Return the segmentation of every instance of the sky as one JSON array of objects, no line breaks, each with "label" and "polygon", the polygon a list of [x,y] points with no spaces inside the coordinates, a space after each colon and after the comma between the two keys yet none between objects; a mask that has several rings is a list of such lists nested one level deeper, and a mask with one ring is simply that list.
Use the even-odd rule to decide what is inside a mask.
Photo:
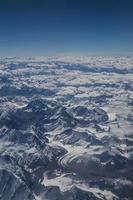
[{"label": "sky", "polygon": [[133,55],[133,0],[0,0],[0,56],[36,56],[49,55],[72,54],[103,55]]}]

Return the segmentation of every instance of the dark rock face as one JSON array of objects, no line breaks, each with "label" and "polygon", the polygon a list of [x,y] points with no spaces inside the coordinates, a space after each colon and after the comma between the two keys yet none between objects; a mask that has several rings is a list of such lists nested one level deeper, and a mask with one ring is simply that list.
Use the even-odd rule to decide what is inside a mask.
[{"label": "dark rock face", "polygon": [[132,103],[133,99],[132,94],[132,80],[130,76],[133,70],[132,67],[122,68],[118,66],[111,67],[95,66],[91,67],[82,63],[77,64],[54,60],[52,61],[28,59],[26,61],[18,60],[3,59],[0,65],[0,165],[0,199],[3,200],[107,200],[132,200],[133,194],[133,160]]},{"label": "dark rock face", "polygon": [[19,177],[16,176],[10,172],[6,170],[2,169],[0,171],[0,198],[4,200],[8,200],[6,199],[13,200],[23,199],[28,200],[32,200],[36,199],[34,197],[28,188],[25,184],[25,183],[21,181]]},{"label": "dark rock face", "polygon": [[81,124],[84,120],[87,121],[89,123],[95,123],[106,122],[108,119],[108,117],[105,111],[101,109],[98,108],[88,109],[84,107],[79,106],[74,109],[73,110],[73,111],[77,117],[81,117],[82,121],[81,119]]}]

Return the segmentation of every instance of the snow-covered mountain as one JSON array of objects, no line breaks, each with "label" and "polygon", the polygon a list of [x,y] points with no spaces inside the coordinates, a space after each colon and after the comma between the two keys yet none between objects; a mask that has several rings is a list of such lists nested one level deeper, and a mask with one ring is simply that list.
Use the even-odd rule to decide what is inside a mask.
[{"label": "snow-covered mountain", "polygon": [[45,57],[23,58],[0,58],[0,199],[3,200],[133,200],[133,98],[133,57],[78,57],[62,56],[60,57]]}]

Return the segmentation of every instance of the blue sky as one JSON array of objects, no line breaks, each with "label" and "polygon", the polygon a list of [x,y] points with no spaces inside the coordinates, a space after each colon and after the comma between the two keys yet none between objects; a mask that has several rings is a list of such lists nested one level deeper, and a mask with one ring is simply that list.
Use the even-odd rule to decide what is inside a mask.
[{"label": "blue sky", "polygon": [[108,55],[117,54],[124,55],[133,54],[133,1],[129,0],[58,0],[0,0],[0,56],[25,56],[44,55],[67,54],[97,54]]}]

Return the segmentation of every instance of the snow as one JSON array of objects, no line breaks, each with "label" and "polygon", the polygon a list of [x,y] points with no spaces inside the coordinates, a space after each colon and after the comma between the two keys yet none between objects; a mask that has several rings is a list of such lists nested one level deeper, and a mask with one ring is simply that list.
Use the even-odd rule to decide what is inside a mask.
[{"label": "snow", "polygon": [[[132,120],[132,106],[128,102],[133,100],[133,83],[132,79],[133,73],[133,57],[119,56],[84,56],[65,56],[21,58],[0,58],[1,63],[0,66],[0,82],[1,80],[0,91],[1,95],[0,100],[0,118],[1,122],[0,133],[0,140],[1,166],[9,168],[12,173],[19,175],[25,176],[24,169],[30,174],[29,178],[29,182],[35,179],[40,181],[45,186],[58,186],[62,192],[68,191],[74,186],[86,191],[91,192],[97,197],[102,199],[112,200],[117,198],[113,189],[117,189],[119,194],[119,187],[129,186],[129,190],[132,185],[130,178],[116,180],[111,177],[114,172],[113,170],[117,163],[117,157],[121,157],[127,165],[123,165],[121,170],[118,170],[118,177],[122,170],[122,177],[128,177],[128,168],[123,166],[128,166],[132,169],[130,159],[132,159],[132,144],[133,140],[132,135],[133,131]],[[64,116],[60,116],[60,112],[51,115],[47,124],[46,119],[38,122],[39,112],[35,117],[31,110],[25,112],[26,115],[33,114],[31,121],[26,122],[26,126],[22,127],[23,119],[19,121],[19,117],[15,115],[15,111],[25,109],[28,104],[36,99],[48,100],[56,102],[60,109],[65,108],[77,123],[72,126],[67,118],[63,119]],[[89,109],[101,109],[106,112],[108,118],[97,122],[94,116],[94,122],[86,123],[85,119],[89,119],[89,115],[78,116],[74,113],[72,113],[73,109],[82,106]],[[25,144],[18,144],[12,134],[19,131],[25,135],[29,133],[42,143],[45,136],[49,140],[42,146],[27,143]],[[45,163],[45,156],[48,160],[48,162],[54,169],[48,171],[40,172],[42,177],[37,177],[36,170],[41,170],[37,163]],[[99,181],[101,177],[111,185],[110,189],[105,185],[103,190],[100,189],[100,184],[91,188],[88,181]],[[89,179],[79,178],[80,172],[88,166],[86,176],[90,173]],[[16,124],[18,120],[21,130],[12,129],[12,124],[9,117]],[[105,157],[110,155],[115,159],[109,160],[105,158],[105,162],[100,160],[105,151]],[[108,164],[112,174],[107,177],[108,171],[104,174],[104,169]],[[37,190],[37,194],[33,191],[36,200],[41,200],[43,199]],[[37,125],[42,129],[38,135],[34,130]],[[94,167],[96,175],[93,175],[93,171],[88,163],[91,162]],[[30,159],[35,164],[30,168],[26,162],[30,163]],[[63,133],[68,128],[72,130],[68,135]],[[88,134],[82,138],[83,131]],[[101,168],[103,172],[103,176],[99,172]],[[55,156],[57,152],[62,153],[58,156]],[[79,122],[83,120],[85,126]],[[53,107],[49,104],[48,109]],[[7,163],[5,157],[9,158]],[[21,166],[13,163],[23,164]],[[79,171],[75,168],[81,167]],[[38,157],[41,162],[37,162]],[[99,170],[95,170],[98,165]],[[50,90],[53,93],[49,94]],[[39,106],[41,112],[42,110]]]}]

